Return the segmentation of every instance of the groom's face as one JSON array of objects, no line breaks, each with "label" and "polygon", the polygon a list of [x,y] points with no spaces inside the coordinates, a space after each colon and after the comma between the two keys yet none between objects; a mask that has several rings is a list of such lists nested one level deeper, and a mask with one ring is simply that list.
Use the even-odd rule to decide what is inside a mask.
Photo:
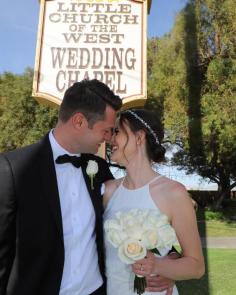
[{"label": "groom's face", "polygon": [[94,154],[98,152],[98,150],[102,143],[111,141],[112,131],[113,127],[114,128],[116,117],[116,113],[114,109],[113,109],[109,106],[107,106],[105,112],[104,119],[102,120],[98,120],[98,121],[94,123],[92,127],[89,126],[88,121],[83,131],[83,137],[80,143],[80,152],[85,153],[92,153]]}]

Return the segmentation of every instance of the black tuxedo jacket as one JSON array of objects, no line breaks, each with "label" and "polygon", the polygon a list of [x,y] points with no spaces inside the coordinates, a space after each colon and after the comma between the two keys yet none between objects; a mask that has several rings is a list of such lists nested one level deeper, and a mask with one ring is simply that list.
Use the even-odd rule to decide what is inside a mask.
[{"label": "black tuxedo jacket", "polygon": [[[63,270],[64,260],[64,250],[62,220],[56,175],[51,147],[47,135],[38,143],[4,154],[0,154],[0,295],[58,295],[59,293]],[[112,178],[106,162],[102,159],[93,155],[83,154],[82,156],[86,161],[90,159],[96,160],[99,166],[99,170],[94,179],[94,189],[92,190],[90,184],[90,180],[86,172],[86,167],[81,167],[85,180],[94,208],[96,216],[96,224],[95,228],[100,270],[104,277],[103,237],[102,220],[102,215],[103,211],[101,193],[101,184],[105,181]]]}]

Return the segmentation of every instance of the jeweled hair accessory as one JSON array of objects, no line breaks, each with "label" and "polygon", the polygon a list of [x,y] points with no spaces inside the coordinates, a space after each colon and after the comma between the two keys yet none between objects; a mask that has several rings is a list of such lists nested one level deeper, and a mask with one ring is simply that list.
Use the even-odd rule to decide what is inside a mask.
[{"label": "jeweled hair accessory", "polygon": [[125,111],[131,114],[137,119],[147,128],[154,138],[157,144],[161,144],[160,143],[156,134],[154,131],[147,122],[146,122],[139,116],[133,111],[129,110]]}]

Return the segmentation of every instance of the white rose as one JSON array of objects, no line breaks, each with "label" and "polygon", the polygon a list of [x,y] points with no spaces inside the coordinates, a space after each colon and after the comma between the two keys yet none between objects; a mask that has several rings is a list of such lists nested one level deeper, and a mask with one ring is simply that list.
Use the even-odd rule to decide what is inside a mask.
[{"label": "white rose", "polygon": [[146,248],[142,245],[142,243],[134,239],[127,239],[119,246],[118,251],[118,255],[121,261],[127,264],[132,264],[136,261],[142,259],[146,256],[147,252]]},{"label": "white rose", "polygon": [[156,226],[159,227],[160,227],[169,223],[168,216],[164,214],[160,214],[158,218],[157,216]]},{"label": "white rose", "polygon": [[113,219],[108,219],[110,220],[106,220],[104,223],[104,227],[105,231],[114,229],[118,230],[122,230],[122,228],[120,224],[117,220]]},{"label": "white rose", "polygon": [[118,212],[116,215],[116,216],[118,219],[122,227],[125,229],[129,227],[135,226],[137,223],[135,218],[132,214],[132,213],[129,212],[123,213]]},{"label": "white rose", "polygon": [[125,231],[123,231],[122,227],[117,219],[109,219],[111,220],[106,220],[104,224],[104,228],[106,233],[107,240],[115,247],[117,248],[124,240],[128,238],[128,237]]},{"label": "white rose", "polygon": [[176,235],[174,230],[170,224],[166,224],[168,225],[163,226],[158,229],[158,236],[162,237],[161,238],[161,243],[158,247],[162,248],[163,247],[171,248],[173,244],[175,244],[177,241]]},{"label": "white rose", "polygon": [[146,209],[139,209],[136,213],[134,217],[135,217],[136,221],[136,222],[140,224],[140,226],[142,226],[148,215],[150,210]]},{"label": "white rose", "polygon": [[130,214],[133,216],[136,216],[139,210],[140,209],[134,208],[130,210],[129,213]]},{"label": "white rose", "polygon": [[128,237],[126,233],[120,230],[112,229],[113,230],[108,230],[106,233],[107,240],[116,248],[120,246],[122,242],[126,240]]},{"label": "white rose", "polygon": [[149,229],[156,229],[164,225],[168,224],[168,218],[165,214],[161,214],[156,212],[152,212],[148,215],[147,215],[145,219],[143,224],[143,228],[148,230]]},{"label": "white rose", "polygon": [[158,235],[156,230],[148,230],[144,232],[142,236],[142,244],[149,250],[151,250],[158,247]]},{"label": "white rose", "polygon": [[98,165],[96,161],[94,160],[89,160],[88,163],[86,170],[86,173],[90,176],[95,176],[93,175],[97,174],[98,170]]},{"label": "white rose", "polygon": [[98,166],[97,162],[93,160],[89,160],[88,163],[86,170],[86,173],[89,175],[91,183],[91,187],[92,191],[94,189],[93,180],[93,179],[95,175],[98,171]]},{"label": "white rose", "polygon": [[133,239],[141,241],[143,235],[143,231],[142,227],[141,227],[138,225],[133,225],[135,226],[130,226],[125,229],[126,232],[129,237]]}]

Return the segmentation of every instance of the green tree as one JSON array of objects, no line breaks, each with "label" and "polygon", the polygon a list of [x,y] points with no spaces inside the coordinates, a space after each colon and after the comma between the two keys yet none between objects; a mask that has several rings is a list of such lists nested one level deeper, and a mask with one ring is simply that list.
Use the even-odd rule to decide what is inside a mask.
[{"label": "green tree", "polygon": [[156,99],[163,97],[164,120],[166,133],[170,141],[179,144],[180,150],[175,156],[173,162],[186,169],[189,173],[196,172],[218,184],[218,197],[214,208],[219,208],[222,201],[236,185],[236,135],[235,131],[236,123],[236,87],[236,15],[235,4],[233,0],[198,0],[190,1],[177,17],[173,30],[167,35],[157,41],[156,57],[152,59],[149,80],[150,91]]},{"label": "green tree", "polygon": [[34,142],[40,138],[44,134],[55,124],[57,115],[57,108],[52,108],[39,104],[31,95],[32,91],[33,71],[32,69],[26,69],[23,75],[17,75],[10,73],[5,73],[0,76],[0,131],[1,129],[0,138],[0,151],[8,151]]}]

